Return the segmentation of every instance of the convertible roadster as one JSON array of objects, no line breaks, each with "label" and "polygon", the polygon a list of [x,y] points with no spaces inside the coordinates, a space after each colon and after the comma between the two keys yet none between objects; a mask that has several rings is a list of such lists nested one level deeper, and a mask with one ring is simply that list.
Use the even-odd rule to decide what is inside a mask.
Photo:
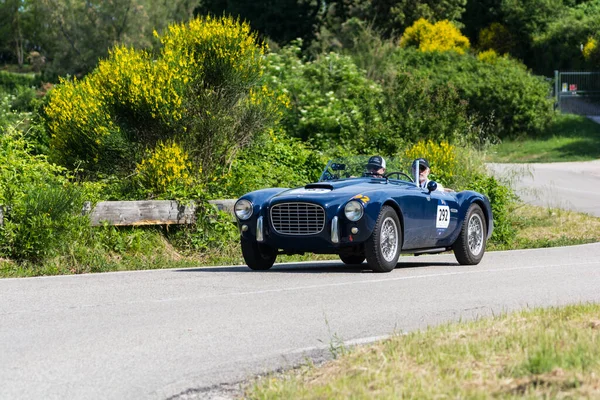
[{"label": "convertible roadster", "polygon": [[487,197],[474,191],[449,192],[437,190],[437,182],[429,181],[425,190],[418,185],[418,172],[413,176],[387,167],[389,172],[381,178],[365,172],[366,159],[354,158],[329,161],[318,182],[294,189],[273,188],[254,191],[244,195],[236,203],[234,208],[241,234],[242,253],[247,265],[254,270],[266,270],[272,267],[278,254],[302,254],[308,252],[320,254],[337,254],[345,264],[353,265],[362,264],[365,258],[370,269],[376,272],[389,272],[395,268],[401,253],[415,254],[437,253],[453,250],[457,261],[464,265],[474,265],[480,263],[493,228],[493,219],[490,203]]}]

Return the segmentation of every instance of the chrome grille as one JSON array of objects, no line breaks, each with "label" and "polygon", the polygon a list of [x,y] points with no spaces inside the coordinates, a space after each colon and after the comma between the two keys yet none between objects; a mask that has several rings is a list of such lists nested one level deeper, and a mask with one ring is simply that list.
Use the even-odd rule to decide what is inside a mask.
[{"label": "chrome grille", "polygon": [[277,233],[295,235],[306,235],[319,233],[323,230],[325,223],[325,213],[323,207],[309,203],[295,202],[293,203],[283,203],[274,205],[271,209],[271,223],[273,228]]}]

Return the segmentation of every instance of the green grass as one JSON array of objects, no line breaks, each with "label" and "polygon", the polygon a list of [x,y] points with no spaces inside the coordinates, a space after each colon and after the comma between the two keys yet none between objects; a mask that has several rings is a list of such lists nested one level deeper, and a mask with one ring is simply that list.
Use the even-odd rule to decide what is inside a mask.
[{"label": "green grass", "polygon": [[548,129],[538,138],[527,138],[512,140],[507,140],[491,148],[487,158],[487,162],[516,163],[584,161],[600,159],[600,124],[581,116],[565,114],[558,114]]},{"label": "green grass", "polygon": [[320,399],[341,398],[364,399],[447,399],[600,398],[600,304],[585,304],[558,308],[529,310],[468,323],[449,324],[405,335],[397,335],[388,340],[372,345],[345,350],[338,358],[319,367],[310,365],[285,373],[261,378],[247,389],[245,396],[251,399]]},{"label": "green grass", "polygon": [[512,211],[513,223],[517,233],[509,245],[497,245],[489,242],[488,250],[507,250],[554,247],[590,243],[600,241],[600,218],[581,213],[565,210],[527,205],[519,205]]}]

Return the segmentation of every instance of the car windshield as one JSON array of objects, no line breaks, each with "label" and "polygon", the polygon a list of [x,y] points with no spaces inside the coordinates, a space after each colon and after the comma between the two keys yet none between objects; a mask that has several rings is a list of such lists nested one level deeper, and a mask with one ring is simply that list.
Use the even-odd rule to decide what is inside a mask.
[{"label": "car windshield", "polygon": [[[370,156],[354,156],[352,157],[337,158],[329,161],[320,177],[319,182],[346,179],[351,179],[368,177],[372,178],[375,177],[367,172],[367,164]],[[410,175],[410,165],[405,169],[402,164],[406,164],[405,160],[392,158],[386,158],[386,170],[385,175],[391,179],[412,182],[413,178]]]}]

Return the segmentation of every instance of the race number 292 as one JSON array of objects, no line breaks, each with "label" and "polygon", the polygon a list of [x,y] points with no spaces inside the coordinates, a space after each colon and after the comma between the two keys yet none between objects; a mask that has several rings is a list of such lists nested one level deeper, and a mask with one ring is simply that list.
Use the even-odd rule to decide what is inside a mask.
[{"label": "race number 292", "polygon": [[439,205],[438,205],[437,209],[436,228],[446,228],[449,226],[450,220],[450,213],[449,206]]}]

